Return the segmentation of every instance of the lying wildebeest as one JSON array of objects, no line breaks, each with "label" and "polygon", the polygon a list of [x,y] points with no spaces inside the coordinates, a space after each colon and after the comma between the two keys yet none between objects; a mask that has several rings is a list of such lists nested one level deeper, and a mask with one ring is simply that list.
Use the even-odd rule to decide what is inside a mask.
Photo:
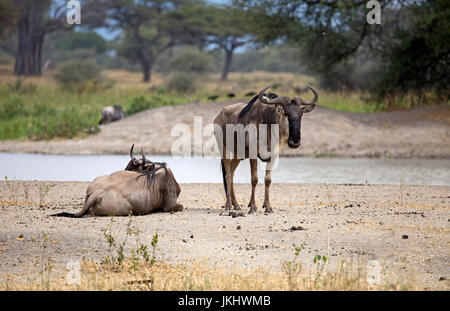
[{"label": "lying wildebeest", "polygon": [[[226,199],[225,209],[229,210],[233,204],[234,209],[239,210],[240,207],[235,197],[233,186],[233,181],[234,173],[241,160],[245,158],[250,158],[252,191],[250,201],[248,205],[250,208],[249,213],[256,212],[255,195],[255,189],[258,181],[257,172],[257,157],[251,158],[249,143],[256,143],[256,155],[264,162],[269,161],[266,167],[265,182],[265,193],[263,207],[265,207],[265,212],[270,213],[272,210],[269,198],[269,189],[271,182],[271,174],[272,166],[275,160],[271,158],[272,153],[269,155],[263,153],[260,144],[260,125],[266,125],[279,124],[279,130],[278,136],[279,140],[278,150],[282,150],[287,145],[291,148],[299,148],[301,140],[301,123],[302,115],[312,111],[318,98],[318,94],[313,88],[308,87],[314,94],[314,98],[310,101],[306,101],[296,95],[293,99],[285,96],[279,96],[274,93],[264,93],[270,87],[266,87],[247,104],[241,103],[234,104],[224,107],[214,120],[214,125],[221,129],[220,134],[215,130],[216,141],[222,153],[221,163]],[[249,135],[244,137],[245,150],[243,157],[239,158],[236,153],[238,139],[235,131],[231,139],[234,143],[234,150],[227,150],[226,129],[227,125],[241,125],[244,127],[248,125],[254,125],[255,130],[257,131],[255,140],[250,142]],[[267,145],[272,147],[271,132],[268,128],[267,133]],[[227,152],[231,154],[228,158],[226,155]]]},{"label": "lying wildebeest", "polygon": [[[138,161],[130,167],[126,167],[130,170],[119,171],[107,176],[101,176],[97,178],[88,186],[84,206],[80,212],[74,214],[63,212],[52,216],[77,217],[81,217],[87,214],[99,216],[126,216],[130,214],[139,215],[147,214],[158,211],[169,212],[183,210],[183,205],[176,202],[181,190],[171,170],[167,167],[166,163],[156,163],[146,160],[142,150],[142,158],[140,161],[133,158],[130,162]],[[153,169],[149,171],[147,167],[148,162],[152,163]],[[132,156],[133,146],[129,153]]]},{"label": "lying wildebeest", "polygon": [[107,106],[102,109],[101,116],[102,116],[100,121],[99,122],[100,125],[109,123],[115,121],[125,118],[125,114],[121,106],[117,105],[113,105],[115,106]]}]

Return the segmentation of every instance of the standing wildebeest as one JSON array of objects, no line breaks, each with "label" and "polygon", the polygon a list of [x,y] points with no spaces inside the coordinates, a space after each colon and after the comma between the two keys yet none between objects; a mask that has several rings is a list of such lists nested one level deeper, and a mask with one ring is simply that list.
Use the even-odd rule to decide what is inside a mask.
[{"label": "standing wildebeest", "polygon": [[115,121],[125,118],[125,114],[121,106],[117,105],[113,105],[115,106],[107,106],[103,108],[101,114],[102,116],[100,121],[99,122],[100,125],[109,123]]},{"label": "standing wildebeest", "polygon": [[[273,212],[269,201],[269,189],[271,182],[271,174],[272,166],[279,151],[284,148],[286,144],[291,148],[299,148],[301,140],[301,121],[303,113],[307,113],[312,111],[318,98],[318,94],[312,87],[306,87],[314,93],[314,99],[306,101],[296,95],[293,99],[285,96],[279,96],[273,93],[263,93],[270,87],[266,87],[247,104],[241,103],[233,104],[223,108],[214,121],[216,127],[215,134],[222,158],[221,163],[226,199],[225,209],[230,210],[232,206],[239,211],[240,207],[235,197],[233,182],[234,172],[242,159],[250,158],[252,191],[250,201],[248,205],[250,208],[249,213],[256,212],[255,195],[255,189],[258,181],[257,172],[257,156],[264,162],[269,161],[266,166],[265,183],[265,193],[263,206],[266,213]],[[226,137],[227,125],[246,127],[253,124],[257,135],[251,139],[249,133],[244,133],[243,144],[245,144],[244,153],[240,158],[237,153],[238,143],[237,133],[233,132],[234,137],[232,139],[234,150],[227,150],[227,141]],[[272,126],[270,125],[279,125],[278,145],[274,145],[268,156],[261,144],[260,137],[264,136],[260,129],[260,125]],[[267,145],[272,146],[276,139],[270,139],[274,134],[267,130]],[[255,156],[251,155],[250,147],[251,143],[256,144]],[[227,157],[226,152],[232,155]]]}]

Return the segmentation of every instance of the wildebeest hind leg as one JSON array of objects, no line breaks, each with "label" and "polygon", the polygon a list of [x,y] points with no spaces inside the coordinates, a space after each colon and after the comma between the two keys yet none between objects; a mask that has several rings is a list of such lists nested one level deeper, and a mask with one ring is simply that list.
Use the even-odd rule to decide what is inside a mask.
[{"label": "wildebeest hind leg", "polygon": [[264,179],[265,185],[265,193],[263,206],[265,209],[265,213],[272,213],[273,211],[270,203],[269,196],[269,192],[271,181],[271,174],[272,170],[270,169],[266,169],[265,180]]},{"label": "wildebeest hind leg", "polygon": [[248,207],[250,207],[249,214],[254,213],[258,210],[257,209],[255,201],[255,189],[258,182],[257,169],[257,159],[250,159],[251,175],[251,180],[252,188],[251,197],[249,202]]}]

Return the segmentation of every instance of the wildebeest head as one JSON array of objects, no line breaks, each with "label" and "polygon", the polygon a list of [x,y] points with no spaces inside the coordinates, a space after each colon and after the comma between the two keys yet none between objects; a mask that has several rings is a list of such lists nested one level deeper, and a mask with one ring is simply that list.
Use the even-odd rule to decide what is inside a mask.
[{"label": "wildebeest head", "polygon": [[262,103],[272,105],[277,105],[282,107],[284,114],[288,120],[289,128],[289,135],[287,143],[290,148],[299,148],[301,141],[301,120],[304,113],[307,113],[312,111],[318,98],[318,93],[311,87],[307,86],[307,88],[313,92],[314,97],[311,101],[307,101],[297,96],[292,99],[286,96],[278,96],[273,93],[265,94],[264,92],[270,87],[267,87],[261,90],[258,96],[258,98]]},{"label": "wildebeest head", "polygon": [[125,169],[125,170],[138,172],[141,173],[147,173],[155,169],[155,164],[159,164],[146,159],[142,147],[141,150],[141,159],[136,159],[133,155],[134,144],[133,144],[130,150],[130,156],[131,160],[130,160]]}]

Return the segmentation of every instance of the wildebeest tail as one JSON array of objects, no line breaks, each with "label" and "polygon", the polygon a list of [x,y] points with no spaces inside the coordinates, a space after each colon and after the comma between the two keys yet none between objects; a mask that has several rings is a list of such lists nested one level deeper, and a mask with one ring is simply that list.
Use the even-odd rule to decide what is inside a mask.
[{"label": "wildebeest tail", "polygon": [[223,179],[223,183],[226,196],[227,194],[227,186],[226,177],[226,173],[224,165],[223,160],[221,160],[221,167]]},{"label": "wildebeest tail", "polygon": [[101,197],[97,192],[94,192],[87,198],[83,207],[82,210],[77,213],[73,213],[63,212],[55,214],[49,215],[51,216],[66,217],[74,218],[78,218],[82,217],[89,212],[90,208],[95,206]]}]

